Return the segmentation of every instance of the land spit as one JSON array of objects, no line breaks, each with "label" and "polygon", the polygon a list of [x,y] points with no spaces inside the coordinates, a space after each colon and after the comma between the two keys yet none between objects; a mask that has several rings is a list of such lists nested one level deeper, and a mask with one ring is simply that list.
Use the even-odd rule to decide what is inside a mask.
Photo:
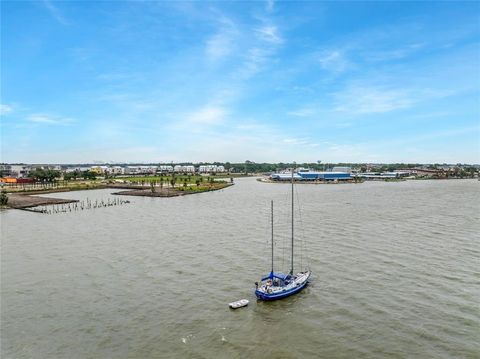
[{"label": "land spit", "polygon": [[62,204],[78,202],[78,200],[66,199],[51,198],[47,197],[41,197],[33,196],[29,194],[8,194],[8,206],[15,209],[24,209],[37,206]]},{"label": "land spit", "polygon": [[[116,192],[111,194],[130,196],[153,197],[172,197],[183,196],[189,194],[208,192],[212,191],[216,191],[233,185],[233,183],[216,183],[211,186],[193,190],[173,188],[164,188],[154,187],[153,193],[150,187],[143,186],[129,185],[125,184],[102,186],[109,188],[125,189],[125,191]],[[72,203],[79,202],[77,199],[68,199],[44,197],[37,197],[36,194],[42,194],[60,192],[67,192],[75,189],[69,188],[60,188],[58,189],[53,189],[33,191],[18,193],[8,193],[8,207],[16,209],[26,209],[34,207]]]},{"label": "land spit", "polygon": [[142,189],[138,189],[134,190],[129,190],[111,193],[114,195],[140,196],[147,197],[171,197],[184,195],[187,194],[182,191],[175,190],[171,189],[167,190],[161,190],[153,192],[150,190],[145,189],[141,190]]},{"label": "land spit", "polygon": [[111,188],[129,188],[129,190],[112,193],[112,194],[117,195],[139,196],[144,197],[173,197],[206,192],[219,190],[234,185],[231,183],[217,183],[211,187],[203,188],[198,190],[194,190],[174,188],[164,188],[154,187],[154,192],[149,188],[144,187],[140,186],[116,186]]},{"label": "land spit", "polygon": [[[121,189],[125,189],[125,191],[116,192],[111,194],[118,195],[140,196],[147,197],[172,197],[219,190],[234,185],[230,183],[217,183],[209,187],[194,190],[174,188],[161,188],[155,187],[153,193],[151,189],[145,186],[125,185],[115,185],[101,186],[103,187]],[[16,209],[27,209],[32,207],[65,204],[79,202],[78,200],[43,197],[39,197],[34,195],[58,192],[66,192],[74,189],[63,188],[65,189],[53,189],[32,191],[21,193],[8,193],[8,207]]]}]

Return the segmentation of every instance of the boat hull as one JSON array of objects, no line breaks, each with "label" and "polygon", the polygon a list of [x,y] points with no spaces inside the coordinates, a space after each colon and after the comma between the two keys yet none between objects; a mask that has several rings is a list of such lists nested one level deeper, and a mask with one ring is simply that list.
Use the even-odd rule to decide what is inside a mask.
[{"label": "boat hull", "polygon": [[309,272],[307,279],[303,282],[292,288],[281,292],[275,293],[267,293],[261,290],[256,289],[255,294],[257,298],[258,299],[264,301],[272,301],[282,299],[298,293],[304,289],[308,284],[308,280],[310,276]]}]

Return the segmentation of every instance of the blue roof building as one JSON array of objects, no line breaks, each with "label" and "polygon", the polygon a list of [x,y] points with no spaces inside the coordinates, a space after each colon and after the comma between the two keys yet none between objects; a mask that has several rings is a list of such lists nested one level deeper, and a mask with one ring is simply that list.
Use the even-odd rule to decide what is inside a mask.
[{"label": "blue roof building", "polygon": [[[307,180],[311,181],[318,180],[328,181],[343,180],[350,180],[352,177],[350,173],[346,172],[316,172],[304,171],[300,171],[294,174],[294,180],[298,181],[299,180]],[[271,175],[271,179],[276,180],[287,181],[291,180],[291,173],[277,173]]]}]

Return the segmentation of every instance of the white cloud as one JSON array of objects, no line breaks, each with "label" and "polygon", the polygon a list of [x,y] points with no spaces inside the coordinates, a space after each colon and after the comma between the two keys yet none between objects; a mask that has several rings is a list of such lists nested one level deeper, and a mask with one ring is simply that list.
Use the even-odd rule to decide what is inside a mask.
[{"label": "white cloud", "polygon": [[335,95],[336,99],[336,111],[353,113],[354,114],[384,113],[411,107],[414,102],[414,100],[407,91],[381,88],[354,87]]},{"label": "white cloud", "polygon": [[32,114],[27,117],[27,121],[38,124],[53,125],[69,125],[75,122],[76,121],[70,118],[66,118],[44,114]]},{"label": "white cloud", "polygon": [[363,53],[365,60],[370,61],[376,61],[380,62],[385,61],[389,61],[402,59],[410,56],[416,53],[424,48],[426,44],[424,43],[414,43],[412,44],[408,44],[404,46],[396,48],[384,50],[369,50]]},{"label": "white cloud", "polygon": [[274,9],[275,4],[275,0],[267,0],[266,3],[265,8],[267,12],[272,12]]},{"label": "white cloud", "polygon": [[273,50],[257,47],[253,47],[246,52],[245,61],[240,69],[236,73],[239,77],[243,79],[247,79],[261,71],[262,67],[266,64],[269,57],[273,54]]},{"label": "white cloud", "polygon": [[272,25],[267,25],[262,27],[255,29],[255,32],[258,37],[259,38],[264,41],[269,42],[267,43],[279,44],[283,43],[283,40],[279,34],[278,31],[277,27]]},{"label": "white cloud", "polygon": [[0,115],[6,115],[12,112],[13,111],[13,107],[9,105],[5,104],[0,104]]},{"label": "white cloud", "polygon": [[63,25],[67,25],[69,24],[65,17],[63,15],[58,9],[57,7],[53,5],[53,3],[49,0],[43,0],[43,3],[44,5],[50,13],[57,21]]},{"label": "white cloud", "polygon": [[308,138],[284,138],[282,142],[287,145],[295,146],[308,147],[315,147],[320,146],[318,145],[320,144],[311,142]]},{"label": "white cloud", "polygon": [[239,33],[234,22],[228,18],[220,14],[220,20],[221,26],[218,32],[209,38],[206,42],[206,49],[205,49],[207,57],[215,61],[219,60],[226,57],[232,53],[235,47],[235,40]]},{"label": "white cloud", "polygon": [[305,108],[301,108],[293,111],[287,112],[287,114],[292,116],[299,117],[307,117],[312,116],[315,112],[312,108],[306,107]]},{"label": "white cloud", "polygon": [[227,111],[222,107],[216,106],[212,106],[208,105],[193,112],[188,115],[187,118],[188,122],[196,123],[201,124],[207,124],[212,125],[222,123],[227,115]]},{"label": "white cloud", "polygon": [[346,59],[345,55],[339,50],[335,50],[331,51],[324,51],[318,54],[318,60],[322,68],[322,69],[333,72],[338,73],[343,72],[351,66],[350,62]]},{"label": "white cloud", "polygon": [[400,88],[391,88],[387,86],[369,86],[367,83],[365,86],[359,85],[348,87],[343,91],[334,94],[335,104],[334,111],[345,112],[353,114],[385,113],[410,108],[422,102],[445,98],[451,96],[458,95],[462,91],[450,90],[412,87],[411,86]]},{"label": "white cloud", "polygon": [[209,58],[216,60],[223,58],[227,56],[231,53],[232,49],[232,40],[230,35],[225,33],[218,33],[210,38],[207,42],[206,47],[206,53]]}]

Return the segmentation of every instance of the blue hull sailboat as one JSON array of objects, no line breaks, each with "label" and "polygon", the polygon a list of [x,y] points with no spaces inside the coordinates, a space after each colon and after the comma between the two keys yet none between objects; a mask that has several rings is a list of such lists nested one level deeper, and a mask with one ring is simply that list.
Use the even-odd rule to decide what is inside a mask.
[{"label": "blue hull sailboat", "polygon": [[309,278],[311,274],[310,270],[305,270],[294,274],[294,172],[292,168],[292,193],[291,206],[292,210],[291,237],[291,268],[288,274],[274,271],[274,258],[273,223],[273,200],[271,203],[271,236],[271,269],[270,273],[262,278],[260,283],[256,282],[255,285],[255,294],[259,300],[270,301],[281,299],[295,294],[301,291],[308,283]]}]

